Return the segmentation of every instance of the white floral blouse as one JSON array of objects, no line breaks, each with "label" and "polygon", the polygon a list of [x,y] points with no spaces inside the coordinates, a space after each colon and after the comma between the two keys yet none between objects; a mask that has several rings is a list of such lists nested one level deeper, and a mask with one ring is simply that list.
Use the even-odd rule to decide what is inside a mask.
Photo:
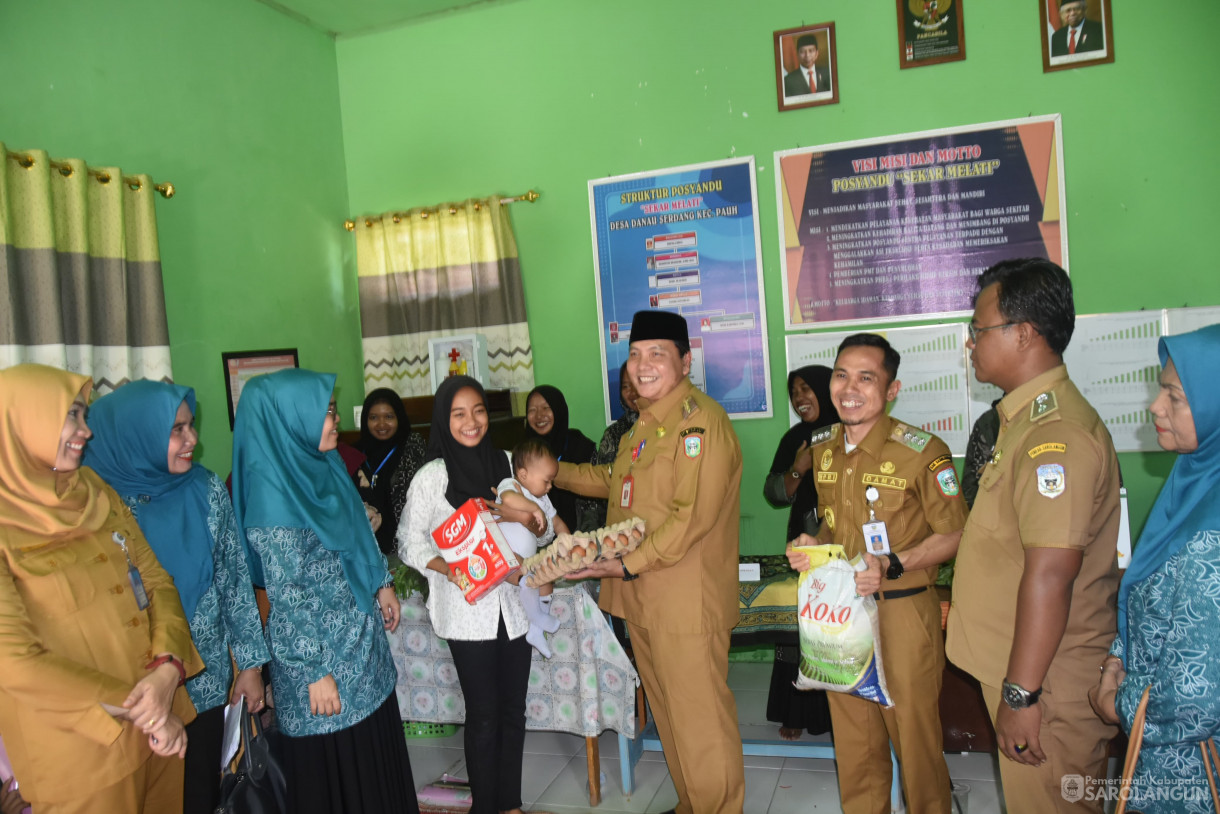
[{"label": "white floral blouse", "polygon": [[445,499],[448,477],[443,459],[437,459],[427,463],[418,471],[409,488],[405,507],[399,523],[397,538],[399,555],[403,562],[425,575],[429,582],[428,611],[436,634],[441,638],[468,641],[496,640],[501,615],[510,639],[515,639],[527,633],[528,622],[515,585],[503,583],[471,605],[465,599],[461,591],[443,575],[427,568],[427,563],[440,554],[431,535],[456,509]]}]

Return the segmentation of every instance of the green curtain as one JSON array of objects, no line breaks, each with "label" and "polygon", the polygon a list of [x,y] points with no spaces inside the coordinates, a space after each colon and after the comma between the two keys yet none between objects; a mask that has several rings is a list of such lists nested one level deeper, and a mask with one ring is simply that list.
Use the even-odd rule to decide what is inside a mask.
[{"label": "green curtain", "polygon": [[11,155],[0,142],[0,159],[4,165],[0,180],[0,368],[24,362],[37,362],[93,376],[96,394],[105,393],[132,379],[172,380],[169,343],[156,225],[153,182],[145,175],[124,178],[119,168],[89,168],[79,159],[56,160],[55,168],[44,151],[34,150]]},{"label": "green curtain", "polygon": [[528,393],[534,386],[532,352],[525,310],[521,271],[507,206],[494,197],[449,205],[357,219],[355,228],[366,391],[387,386],[403,396],[431,395],[428,339],[457,334],[480,333],[487,337],[489,388]]}]

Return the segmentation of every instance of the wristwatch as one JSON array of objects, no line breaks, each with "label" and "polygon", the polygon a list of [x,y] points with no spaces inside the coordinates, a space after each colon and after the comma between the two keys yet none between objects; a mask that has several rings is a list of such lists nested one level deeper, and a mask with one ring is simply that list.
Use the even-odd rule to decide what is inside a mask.
[{"label": "wristwatch", "polygon": [[903,576],[905,570],[901,561],[895,553],[891,552],[887,554],[890,563],[886,571],[886,580],[896,580]]},{"label": "wristwatch", "polygon": [[1005,679],[1002,685],[1001,695],[1004,702],[1013,710],[1021,710],[1027,708],[1037,702],[1042,692],[1041,688],[1031,691],[1025,689],[1019,685]]},{"label": "wristwatch", "polygon": [[628,570],[625,564],[621,558],[620,563],[623,572],[623,576],[622,578],[624,582],[631,581],[639,578],[639,575],[631,574]]}]

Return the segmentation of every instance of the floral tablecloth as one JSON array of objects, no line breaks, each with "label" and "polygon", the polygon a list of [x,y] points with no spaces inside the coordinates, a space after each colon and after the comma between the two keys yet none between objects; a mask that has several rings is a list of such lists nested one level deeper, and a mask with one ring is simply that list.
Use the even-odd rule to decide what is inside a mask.
[{"label": "floral tablecloth", "polygon": [[[556,588],[550,612],[560,620],[560,629],[549,637],[553,656],[548,661],[534,650],[527,694],[527,729],[560,731],[593,738],[608,728],[633,739],[635,732],[635,688],[640,680],[595,601],[581,585]],[[402,621],[397,631],[387,635],[398,672],[397,696],[402,720],[438,723],[463,723],[466,709],[448,644],[434,634],[422,597],[415,595],[401,602]]]}]

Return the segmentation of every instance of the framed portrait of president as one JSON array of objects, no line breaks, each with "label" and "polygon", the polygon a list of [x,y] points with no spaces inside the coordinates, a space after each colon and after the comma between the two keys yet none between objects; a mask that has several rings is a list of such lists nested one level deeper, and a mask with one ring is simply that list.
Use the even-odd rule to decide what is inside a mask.
[{"label": "framed portrait of president", "polygon": [[778,105],[779,112],[795,109],[839,103],[839,78],[837,74],[837,51],[833,21],[774,31],[775,65]]},{"label": "framed portrait of president", "polygon": [[1114,62],[1114,46],[1111,7],[1111,0],[1039,0],[1044,73],[1054,71]]}]

